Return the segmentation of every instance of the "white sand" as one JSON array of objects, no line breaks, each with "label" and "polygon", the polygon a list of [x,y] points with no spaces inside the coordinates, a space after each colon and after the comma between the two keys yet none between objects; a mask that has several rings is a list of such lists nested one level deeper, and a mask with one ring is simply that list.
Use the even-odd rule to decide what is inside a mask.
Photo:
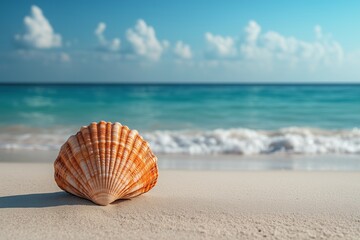
[{"label": "white sand", "polygon": [[0,163],[0,239],[165,239],[232,239],[236,238],[247,239],[360,239],[360,172],[305,172],[283,171],[247,172],[187,171],[161,171],[158,185],[145,195],[126,201],[119,201],[107,207],[102,207],[60,191],[54,182],[52,164],[40,163]]}]

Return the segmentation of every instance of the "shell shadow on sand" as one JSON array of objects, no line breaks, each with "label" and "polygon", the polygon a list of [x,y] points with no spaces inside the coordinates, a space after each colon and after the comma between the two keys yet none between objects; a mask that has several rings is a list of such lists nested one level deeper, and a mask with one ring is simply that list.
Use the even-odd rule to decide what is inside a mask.
[{"label": "shell shadow on sand", "polygon": [[[42,208],[59,206],[80,205],[88,205],[97,206],[91,202],[91,201],[74,196],[65,192],[53,192],[49,193],[42,193],[26,194],[20,195],[4,196],[0,197],[0,209],[7,208]],[[122,201],[127,201],[125,200],[119,200],[113,203],[115,204]]]}]

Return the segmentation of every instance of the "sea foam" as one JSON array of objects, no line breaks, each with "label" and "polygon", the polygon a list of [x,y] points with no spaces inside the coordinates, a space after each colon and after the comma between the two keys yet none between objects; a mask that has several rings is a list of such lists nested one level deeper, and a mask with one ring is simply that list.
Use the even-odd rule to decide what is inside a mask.
[{"label": "sea foam", "polygon": [[[203,131],[198,130],[166,131],[140,132],[150,144],[155,153],[162,154],[178,154],[197,155],[220,154],[254,155],[265,154],[269,154],[281,152],[292,154],[360,154],[360,129],[357,128],[344,130],[333,130],[297,127],[291,127],[275,130],[257,130],[240,128],[232,129],[219,129]],[[58,150],[61,145],[69,136],[71,131],[58,129],[46,130],[41,130],[15,129],[8,129],[0,132],[0,149],[8,149],[47,150]]]},{"label": "sea foam", "polygon": [[180,131],[157,131],[153,133],[145,134],[145,138],[149,141],[155,152],[162,153],[201,154],[240,154],[245,155],[268,154],[278,152],[282,152],[300,154],[327,154],[331,153],[352,154],[360,154],[360,129],[344,130],[329,130],[291,127],[272,131],[244,129],[220,129],[209,131],[200,132]]}]

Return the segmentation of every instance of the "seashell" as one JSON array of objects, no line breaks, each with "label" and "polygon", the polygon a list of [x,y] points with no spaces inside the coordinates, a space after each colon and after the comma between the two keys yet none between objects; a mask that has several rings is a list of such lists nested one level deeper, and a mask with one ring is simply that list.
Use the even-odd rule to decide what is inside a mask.
[{"label": "seashell", "polygon": [[102,121],[98,123],[92,123],[88,126],[82,127],[76,135],[72,135],[62,146],[58,156],[54,163],[55,175],[55,180],[58,186],[65,191],[80,197],[88,199],[99,205],[107,205],[118,199],[128,199],[142,194],[148,191],[155,186],[158,176],[157,158],[151,150],[148,143],[140,136],[136,130],[130,130],[127,126],[123,126],[119,123],[114,123]]}]

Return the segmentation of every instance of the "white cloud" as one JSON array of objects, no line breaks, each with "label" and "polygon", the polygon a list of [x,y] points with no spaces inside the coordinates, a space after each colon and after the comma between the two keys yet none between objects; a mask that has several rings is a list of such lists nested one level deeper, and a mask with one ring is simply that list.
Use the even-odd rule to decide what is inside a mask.
[{"label": "white cloud", "polygon": [[175,46],[174,51],[175,55],[180,58],[187,59],[191,59],[192,57],[192,52],[190,46],[182,42],[183,41],[178,41]]},{"label": "white cloud", "polygon": [[235,42],[234,38],[230,37],[226,37],[219,35],[214,35],[208,32],[205,34],[205,38],[207,42],[208,48],[208,54],[212,57],[232,57],[236,55],[237,53],[235,46]]},{"label": "white cloud", "polygon": [[323,35],[322,33],[322,29],[321,26],[317,25],[314,27],[314,31],[315,33],[316,39],[322,39]]},{"label": "white cloud", "polygon": [[71,57],[68,53],[64,52],[51,51],[49,52],[40,51],[35,49],[19,49],[14,52],[13,56],[22,60],[27,61],[38,61],[44,63],[67,63],[72,61]]},{"label": "white cloud", "polygon": [[19,34],[15,35],[15,40],[27,47],[39,49],[46,49],[58,47],[62,46],[62,39],[60,34],[55,33],[51,25],[48,21],[43,14],[41,9],[35,5],[31,7],[31,16],[26,16],[24,19],[24,23],[26,27],[26,33],[22,35]]},{"label": "white cloud", "polygon": [[170,44],[166,41],[161,42],[157,39],[155,31],[153,27],[146,24],[145,20],[139,19],[137,22],[135,27],[127,30],[126,35],[127,39],[131,44],[135,54],[142,56],[151,60],[158,60],[161,56],[164,51]]},{"label": "white cloud", "polygon": [[121,40],[118,38],[114,38],[113,40],[109,41],[105,38],[104,33],[106,29],[106,24],[102,22],[100,22],[94,32],[98,39],[100,48],[104,50],[111,51],[118,51],[120,48],[121,44]]},{"label": "white cloud", "polygon": [[242,55],[245,59],[250,59],[258,61],[269,61],[267,62],[284,61],[294,65],[300,63],[307,64],[311,67],[315,67],[319,64],[336,64],[341,63],[344,55],[342,47],[339,43],[331,39],[325,37],[320,26],[316,25],[314,29],[315,33],[315,41],[305,41],[292,37],[287,37],[275,31],[269,31],[265,33],[261,33],[261,27],[254,21],[250,21],[245,30],[246,35],[245,40],[241,45],[240,48]]},{"label": "white cloud", "polygon": [[257,40],[261,31],[261,27],[254,21],[250,21],[248,25],[245,29],[246,34],[247,32],[247,36],[246,38],[247,42],[251,44],[251,43],[255,43]]},{"label": "white cloud", "polygon": [[245,28],[246,37],[245,38],[245,43],[241,45],[240,50],[242,54],[246,57],[251,59],[257,57],[261,54],[262,58],[267,58],[268,56],[264,57],[265,53],[264,53],[257,47],[257,43],[259,36],[261,32],[261,27],[254,21],[250,21],[248,25]]}]

